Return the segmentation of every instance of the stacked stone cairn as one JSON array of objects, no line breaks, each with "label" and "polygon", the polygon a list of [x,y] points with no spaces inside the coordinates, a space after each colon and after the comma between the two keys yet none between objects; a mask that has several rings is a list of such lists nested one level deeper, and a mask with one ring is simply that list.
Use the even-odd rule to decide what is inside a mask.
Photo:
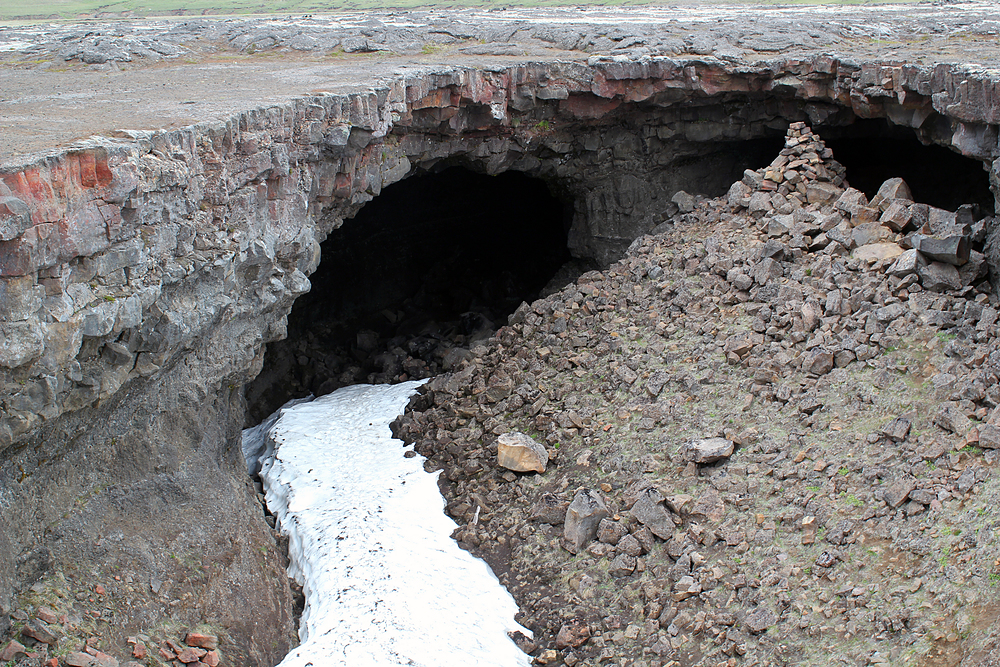
[{"label": "stacked stone cairn", "polygon": [[915,202],[908,186],[901,178],[892,178],[884,182],[870,202],[861,191],[848,187],[844,167],[833,159],[833,152],[802,121],[790,124],[784,148],[773,162],[763,169],[745,171],[743,179],[733,184],[727,195],[729,205],[736,211],[745,209],[769,237],[784,242],[791,249],[836,256],[849,255],[902,281],[897,290],[919,283],[924,289],[935,292],[971,290],[975,287],[988,292],[986,260],[982,250],[991,219],[980,216],[976,205],[963,205],[955,213]]}]

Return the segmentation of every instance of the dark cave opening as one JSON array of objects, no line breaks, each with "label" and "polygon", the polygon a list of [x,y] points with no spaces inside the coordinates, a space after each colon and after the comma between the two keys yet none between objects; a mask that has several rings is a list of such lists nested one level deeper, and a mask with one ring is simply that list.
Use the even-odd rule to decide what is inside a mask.
[{"label": "dark cave opening", "polygon": [[288,318],[288,337],[267,346],[264,370],[247,388],[248,424],[256,424],[291,398],[323,394],[354,383],[385,383],[433,376],[458,364],[478,341],[491,335],[523,301],[532,302],[551,281],[561,287],[590,266],[573,268],[567,242],[573,203],[556,198],[545,183],[515,171],[489,176],[455,166],[440,171],[413,176],[387,187],[324,241],[320,268],[311,276],[312,290],[297,300]]},{"label": "dark cave opening", "polygon": [[886,179],[900,176],[908,184],[916,201],[947,210],[952,211],[965,204],[977,204],[983,214],[994,214],[994,197],[990,189],[989,176],[981,161],[966,157],[943,146],[922,144],[912,129],[893,124],[883,119],[863,119],[846,126],[815,128],[840,163],[846,168],[848,183],[871,198]]}]

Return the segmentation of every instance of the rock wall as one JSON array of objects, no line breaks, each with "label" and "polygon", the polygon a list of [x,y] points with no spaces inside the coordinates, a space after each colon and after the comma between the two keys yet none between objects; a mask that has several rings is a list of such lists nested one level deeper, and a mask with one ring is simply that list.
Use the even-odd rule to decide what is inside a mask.
[{"label": "rock wall", "polygon": [[995,193],[1000,187],[1000,74],[972,67],[859,64],[824,56],[749,66],[714,60],[592,58],[585,64],[543,63],[484,70],[457,69],[409,76],[363,93],[307,97],[180,130],[132,133],[131,140],[94,140],[0,171],[0,575],[0,606],[27,585],[73,563],[81,576],[106,577],[112,566],[147,573],[150,582],[178,575],[169,554],[189,550],[225,567],[196,584],[184,618],[210,617],[244,653],[245,665],[270,663],[287,649],[291,630],[289,593],[280,574],[281,558],[243,476],[237,443],[244,410],[242,386],[260,370],[264,344],[283,336],[286,314],[319,263],[319,242],[388,184],[435,165],[460,164],[491,174],[514,169],[539,177],[576,204],[569,244],[574,254],[605,263],[617,257],[633,238],[659,223],[677,189],[717,193],[728,187],[735,159],[722,143],[782,134],[791,120],[835,125],[878,116],[912,128],[922,140],[949,146],[989,167]]}]

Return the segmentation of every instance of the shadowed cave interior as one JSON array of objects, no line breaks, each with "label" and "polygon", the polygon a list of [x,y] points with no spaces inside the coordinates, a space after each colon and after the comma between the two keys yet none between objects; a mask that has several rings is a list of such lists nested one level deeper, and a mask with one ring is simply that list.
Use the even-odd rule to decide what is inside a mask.
[{"label": "shadowed cave interior", "polygon": [[593,266],[571,258],[566,244],[572,212],[571,202],[553,195],[545,183],[516,171],[490,176],[453,166],[440,172],[416,175],[389,186],[354,217],[332,232],[323,244],[321,265],[311,278],[312,290],[297,300],[289,317],[287,339],[268,345],[263,373],[247,388],[248,424],[257,423],[292,397],[326,394],[342,386],[358,383],[382,383],[429,377],[456,366],[479,340],[488,338],[522,302],[536,299],[551,280],[557,289]]},{"label": "shadowed cave interior", "polygon": [[[558,289],[596,265],[570,256],[566,236],[572,221],[573,201],[564,193],[554,193],[549,184],[516,171],[492,176],[453,166],[434,172],[417,174],[389,186],[325,239],[319,269],[311,276],[312,290],[297,300],[288,319],[288,338],[268,345],[263,372],[247,387],[247,425],[257,424],[289,399],[324,394],[354,383],[385,383],[432,376],[456,367],[479,341],[489,337],[521,303]],[[900,176],[909,183],[915,200],[952,211],[966,203],[978,204],[982,215],[993,213],[993,196],[982,163],[940,146],[922,144],[913,131],[882,120],[860,120],[845,126],[817,126],[817,131],[847,170],[848,182],[871,197],[885,179]],[[721,196],[720,174],[727,185],[741,176],[742,170],[763,167],[780,151],[780,141],[772,138],[715,144],[702,160],[690,159],[689,172],[706,159],[716,166],[712,174],[690,180],[710,190],[699,194]],[[664,198],[667,209],[677,209]]]}]

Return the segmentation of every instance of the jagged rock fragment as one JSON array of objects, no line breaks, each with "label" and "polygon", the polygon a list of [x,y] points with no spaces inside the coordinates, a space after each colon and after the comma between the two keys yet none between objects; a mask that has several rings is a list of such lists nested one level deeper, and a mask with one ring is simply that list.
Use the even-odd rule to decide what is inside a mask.
[{"label": "jagged rock fragment", "polygon": [[699,464],[712,463],[731,456],[734,450],[734,441],[724,438],[715,437],[690,441],[684,444],[681,449],[681,453],[686,460]]},{"label": "jagged rock fragment", "polygon": [[584,546],[595,538],[601,520],[608,517],[609,513],[603,499],[593,490],[580,488],[577,492],[573,500],[568,507],[564,523],[564,535],[566,548],[572,553],[578,553]]},{"label": "jagged rock fragment", "polygon": [[518,432],[512,432],[498,436],[498,464],[503,467],[516,472],[527,472],[532,471],[540,473],[544,473],[548,462],[548,455],[544,447],[525,434]]}]

